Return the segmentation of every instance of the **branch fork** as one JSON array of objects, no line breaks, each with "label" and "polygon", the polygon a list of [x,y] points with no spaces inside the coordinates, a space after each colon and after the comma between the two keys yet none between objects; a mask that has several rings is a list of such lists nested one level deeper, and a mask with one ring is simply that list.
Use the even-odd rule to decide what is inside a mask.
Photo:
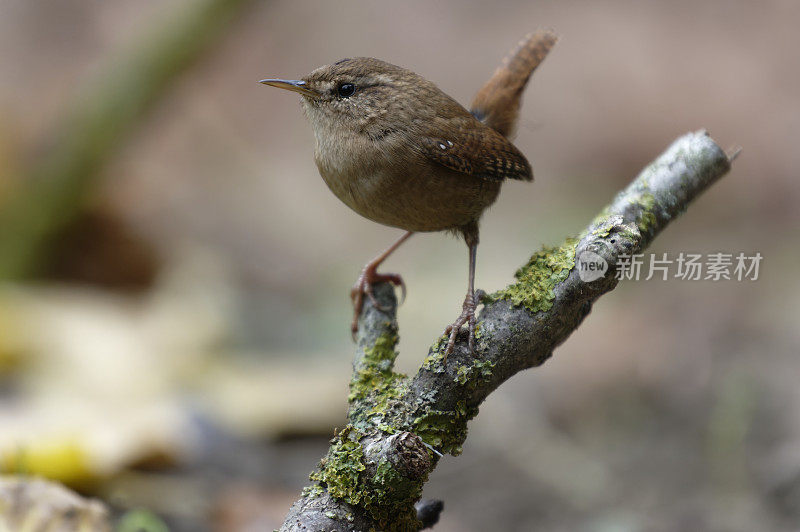
[{"label": "branch fork", "polygon": [[515,273],[516,282],[482,298],[484,308],[479,318],[473,355],[464,339],[459,339],[445,364],[446,336],[436,340],[418,372],[410,377],[393,371],[398,335],[395,292],[389,283],[374,286],[375,301],[367,301],[358,321],[357,344],[349,395],[349,425],[334,437],[330,450],[311,476],[313,483],[290,510],[281,531],[418,530],[437,521],[442,501],[418,502],[428,476],[444,453],[459,455],[467,434],[467,422],[477,414],[479,405],[496,388],[517,372],[543,364],[589,313],[595,300],[617,286],[616,267],[619,256],[639,253],[702,192],[729,171],[735,152],[729,157],[703,130],[682,136],[635,178],[576,238],[568,238],[558,247],[543,248]]}]

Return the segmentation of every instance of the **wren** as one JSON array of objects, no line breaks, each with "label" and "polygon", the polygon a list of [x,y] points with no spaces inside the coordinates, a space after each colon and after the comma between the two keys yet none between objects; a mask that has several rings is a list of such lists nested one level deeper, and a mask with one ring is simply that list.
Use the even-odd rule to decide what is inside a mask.
[{"label": "wren", "polygon": [[354,335],[365,295],[375,303],[371,284],[385,281],[400,286],[405,296],[405,285],[398,274],[377,273],[378,266],[399,246],[415,232],[449,231],[462,235],[469,249],[468,290],[458,319],[444,330],[449,337],[444,356],[452,352],[461,326],[468,325],[470,353],[474,351],[476,299],[474,281],[480,217],[495,200],[505,179],[533,180],[531,164],[509,139],[515,129],[523,92],[529,78],[557,40],[553,32],[543,31],[526,36],[476,95],[469,111],[431,82],[409,70],[370,57],[348,58],[319,68],[300,80],[266,79],[260,83],[300,93],[302,106],[313,128],[316,140],[315,161],[324,182],[339,199],[359,214],[376,222],[405,230],[405,234],[390,247],[365,265],[350,294],[355,310],[351,328]]}]

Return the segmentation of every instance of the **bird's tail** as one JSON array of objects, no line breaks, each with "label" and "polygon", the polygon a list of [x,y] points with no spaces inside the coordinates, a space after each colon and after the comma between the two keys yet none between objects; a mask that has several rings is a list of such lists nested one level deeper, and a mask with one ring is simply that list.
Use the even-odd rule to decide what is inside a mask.
[{"label": "bird's tail", "polygon": [[516,127],[522,94],[532,73],[544,59],[557,40],[556,34],[548,30],[541,30],[527,35],[505,59],[501,65],[478,92],[473,100],[470,108],[473,115],[485,124],[506,137],[512,136]]}]

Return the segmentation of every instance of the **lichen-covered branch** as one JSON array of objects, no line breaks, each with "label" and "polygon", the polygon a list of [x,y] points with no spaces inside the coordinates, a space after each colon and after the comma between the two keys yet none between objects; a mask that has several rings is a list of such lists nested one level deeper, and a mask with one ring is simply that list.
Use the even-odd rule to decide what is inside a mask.
[{"label": "lichen-covered branch", "polygon": [[[560,246],[542,249],[516,272],[516,282],[483,298],[484,308],[479,318],[475,354],[469,352],[464,338],[443,364],[446,337],[436,340],[418,373],[411,378],[393,371],[397,338],[396,302],[391,285],[376,286],[375,291],[381,310],[368,302],[360,318],[357,349],[350,389],[349,425],[333,437],[331,448],[311,476],[313,483],[292,507],[281,530],[290,531],[417,530],[422,527],[414,508],[428,475],[443,454],[459,454],[467,433],[467,422],[477,414],[479,405],[495,388],[520,370],[541,365],[583,320],[598,297],[616,287],[616,266],[620,255],[640,252],[696,197],[729,170],[731,160],[703,130],[680,137],[605,208],[578,237],[566,239]],[[606,266],[594,280],[578,271],[589,264]]]}]

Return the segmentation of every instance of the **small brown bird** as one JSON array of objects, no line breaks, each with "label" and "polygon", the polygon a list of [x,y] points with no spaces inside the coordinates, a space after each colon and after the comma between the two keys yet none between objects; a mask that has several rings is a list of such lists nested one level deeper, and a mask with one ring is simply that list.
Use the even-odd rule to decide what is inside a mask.
[{"label": "small brown bird", "polygon": [[301,80],[265,79],[260,83],[300,93],[302,106],[313,127],[316,140],[315,160],[322,178],[337,197],[358,213],[378,223],[407,230],[400,239],[364,267],[351,292],[355,313],[351,329],[355,333],[365,294],[373,300],[372,283],[390,282],[401,287],[405,295],[405,286],[399,274],[378,274],[377,267],[414,232],[449,231],[462,234],[469,249],[469,283],[461,314],[444,332],[450,337],[444,355],[452,352],[459,331],[466,323],[469,328],[469,349],[473,352],[476,302],[474,280],[479,218],[496,199],[505,179],[532,180],[532,170],[526,158],[508,139],[515,127],[523,91],[531,74],[555,43],[556,36],[547,30],[526,36],[474,98],[470,112],[429,81],[406,69],[372,58],[344,59],[317,69]]}]

